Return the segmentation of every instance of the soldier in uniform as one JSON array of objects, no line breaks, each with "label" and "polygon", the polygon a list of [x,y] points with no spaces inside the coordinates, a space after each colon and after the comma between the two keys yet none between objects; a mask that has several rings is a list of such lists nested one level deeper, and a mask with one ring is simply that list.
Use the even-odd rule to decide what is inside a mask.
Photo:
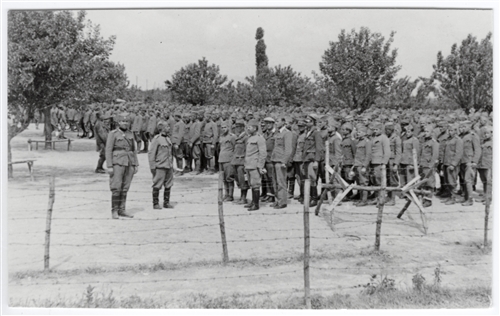
[{"label": "soldier in uniform", "polygon": [[[351,123],[344,123],[341,128],[341,131],[343,138],[341,145],[342,147],[342,164],[341,175],[344,180],[348,183],[352,184],[354,181],[350,175],[353,168],[357,145],[357,140],[352,138],[352,133],[353,127]],[[347,199],[352,199],[353,197],[352,191],[350,191],[347,196]]]},{"label": "soldier in uniform", "polygon": [[223,174],[223,183],[225,191],[225,195],[222,201],[233,201],[235,173],[234,166],[231,162],[233,160],[236,142],[236,136],[229,132],[229,122],[221,122],[221,134],[219,139],[220,147],[220,152],[218,155],[219,158],[218,163],[220,164],[219,169]]},{"label": "soldier in uniform", "polygon": [[[383,132],[384,125],[380,122],[374,122],[372,125],[372,129],[374,137],[371,140],[370,168],[370,171],[372,180],[372,184],[376,186],[380,186],[382,181],[382,167],[387,165],[389,161],[391,155],[390,142],[387,136]],[[381,191],[378,191],[379,198],[383,199],[387,198],[384,196],[380,197]]]},{"label": "soldier in uniform", "polygon": [[[341,124],[337,121],[333,120],[329,122],[328,129],[329,133],[328,137],[329,149],[329,160],[328,162],[329,166],[335,170],[340,171],[342,162],[342,136],[337,132]],[[338,189],[336,188],[333,198],[341,191]],[[333,183],[338,183],[338,181],[334,179]]]},{"label": "soldier in uniform", "polygon": [[249,190],[248,182],[245,178],[245,172],[244,167],[246,147],[246,143],[248,136],[245,131],[245,121],[242,119],[237,119],[234,125],[235,139],[234,154],[231,163],[234,167],[235,171],[235,179],[238,186],[241,192],[241,196],[239,200],[234,202],[237,204],[247,204],[247,199],[246,199],[248,188]]},{"label": "soldier in uniform", "polygon": [[274,147],[271,156],[271,161],[273,165],[274,172],[273,177],[273,181],[276,185],[276,201],[274,205],[271,205],[276,209],[282,209],[287,207],[287,166],[291,160],[292,150],[292,132],[287,129],[285,118],[280,118],[276,124],[277,131],[274,135]]},{"label": "soldier in uniform", "polygon": [[[492,181],[492,176],[491,172],[492,168],[492,158],[493,150],[492,133],[493,131],[491,126],[483,126],[482,129],[482,136],[483,142],[481,148],[481,155],[477,167],[480,179],[483,184],[483,198],[477,199],[475,200],[479,202],[484,202],[486,197],[488,193],[488,181]],[[488,175],[489,171],[491,173]],[[490,177],[490,179],[487,178]]]},{"label": "soldier in uniform", "polygon": [[[363,186],[367,186],[369,183],[369,174],[368,170],[370,163],[371,158],[370,156],[372,152],[371,146],[371,142],[367,136],[371,133],[364,124],[359,124],[356,128],[357,132],[356,134],[358,139],[356,143],[356,148],[353,165],[351,171],[354,171],[357,184]],[[359,207],[368,205],[367,201],[368,197],[368,191],[364,190],[360,194],[361,196],[360,201],[354,204]]]},{"label": "soldier in uniform", "polygon": [[148,153],[148,157],[150,169],[153,176],[152,196],[153,200],[153,209],[161,209],[159,202],[159,193],[162,187],[164,187],[164,198],[163,207],[171,209],[173,207],[170,203],[171,188],[174,182],[173,175],[173,145],[170,139],[170,126],[166,121],[161,121],[157,124],[161,134],[154,136]]},{"label": "soldier in uniform", "polygon": [[106,162],[110,175],[110,187],[112,194],[112,218],[117,220],[119,216],[132,218],[133,216],[126,213],[126,203],[127,193],[134,175],[138,170],[139,165],[137,157],[136,147],[133,134],[129,129],[130,122],[127,116],[119,116],[119,128],[114,130],[108,134],[108,138],[106,144]]},{"label": "soldier in uniform", "polygon": [[287,129],[291,131],[292,135],[292,150],[289,161],[288,160],[287,167],[287,173],[288,195],[288,199],[293,199],[294,197],[295,185],[295,172],[293,164],[293,159],[295,155],[297,146],[298,133],[297,133],[296,129],[293,128],[291,119],[287,123]]},{"label": "soldier in uniform", "polygon": [[481,154],[481,147],[479,142],[479,138],[475,133],[471,131],[471,121],[464,121],[460,123],[459,128],[463,143],[463,154],[460,166],[460,174],[462,189],[464,193],[463,206],[469,206],[473,205],[472,192],[473,194],[473,183],[476,170]]},{"label": "soldier in uniform", "polygon": [[305,137],[306,126],[304,120],[299,120],[297,124],[298,131],[299,135],[298,135],[295,149],[295,153],[293,157],[293,165],[295,177],[299,185],[300,192],[299,196],[293,197],[301,203],[303,203],[304,199],[304,183],[303,160],[303,152]]},{"label": "soldier in uniform", "polygon": [[310,194],[311,196],[310,207],[316,206],[318,199],[317,183],[318,179],[318,165],[322,158],[320,154],[324,152],[324,144],[320,132],[316,128],[316,119],[313,115],[308,115],[305,121],[306,123],[306,131],[304,143],[303,155],[304,173],[305,179],[309,179],[311,183]]},{"label": "soldier in uniform", "polygon": [[143,144],[144,142],[144,146],[143,149],[138,153],[148,153],[149,137],[148,139],[147,130],[149,118],[145,109],[143,108],[141,111],[142,120],[142,124],[140,130],[140,134]]},{"label": "soldier in uniform", "polygon": [[192,148],[189,147],[190,131],[193,123],[191,121],[191,117],[189,113],[185,113],[183,116],[183,121],[185,122],[184,133],[182,140],[181,147],[183,151],[183,155],[186,164],[183,173],[188,173],[192,171],[192,159],[191,154]]},{"label": "soldier in uniform", "polygon": [[445,182],[444,167],[443,163],[444,159],[444,155],[446,144],[450,136],[448,132],[447,125],[445,121],[438,122],[438,128],[441,130],[437,137],[437,141],[439,145],[439,154],[438,158],[439,162],[437,166],[437,172],[439,173],[440,181],[441,185],[439,191],[436,196],[440,198],[448,198],[451,196],[445,196],[445,192],[446,192],[444,184]]},{"label": "soldier in uniform", "polygon": [[[387,123],[385,126],[385,133],[389,139],[390,147],[391,152],[389,162],[387,166],[387,183],[392,187],[399,187],[399,178],[398,171],[400,167],[402,146],[401,139],[395,131],[395,127],[394,123]],[[388,198],[385,205],[391,206],[395,206],[395,192],[391,191],[386,194],[388,194]]]},{"label": "soldier in uniform", "polygon": [[265,164],[267,152],[265,139],[261,135],[257,134],[258,124],[258,120],[250,120],[246,128],[248,138],[246,143],[245,160],[244,167],[246,171],[249,184],[252,189],[252,202],[244,206],[250,211],[259,210],[259,201],[261,181],[261,176],[266,173]]},{"label": "soldier in uniform", "polygon": [[418,162],[418,154],[420,149],[420,145],[418,140],[413,133],[414,131],[414,126],[411,124],[407,124],[405,127],[405,134],[404,139],[402,142],[401,172],[400,175],[401,182],[401,186],[405,185],[415,177],[415,173],[419,171],[414,169],[413,149],[416,151],[417,157],[417,164]]},{"label": "soldier in uniform", "polygon": [[[426,179],[428,180],[426,184],[423,188],[433,192],[435,185],[435,168],[439,161],[439,145],[437,141],[433,138],[433,129],[431,125],[426,125],[423,130],[423,135],[424,141],[421,146],[419,155],[420,169],[420,173],[421,179]],[[432,194],[431,194],[424,197],[423,204],[424,207],[428,207],[432,205]]]},{"label": "soldier in uniform", "polygon": [[443,161],[445,178],[444,184],[446,189],[445,196],[451,196],[447,199],[444,199],[443,202],[447,205],[451,205],[455,204],[455,200],[458,174],[460,166],[460,161],[463,155],[463,142],[458,133],[458,124],[450,124],[448,130],[450,137],[446,144]]},{"label": "soldier in uniform", "polygon": [[172,141],[174,148],[174,152],[178,170],[173,174],[179,174],[179,170],[181,170],[180,174],[184,173],[183,172],[183,160],[185,151],[182,147],[186,144],[183,138],[185,134],[185,124],[182,118],[182,114],[179,112],[177,112],[173,115],[176,122],[173,129]]},{"label": "soldier in uniform", "polygon": [[102,114],[98,113],[96,122],[95,129],[96,148],[99,153],[99,158],[97,166],[95,173],[105,173],[107,172],[103,169],[103,165],[106,158],[105,150],[106,148],[106,144],[108,136],[110,129],[110,117],[106,115],[100,116]]},{"label": "soldier in uniform", "polygon": [[211,115],[207,111],[205,118],[205,122],[204,127],[202,131],[203,153],[207,163],[208,174],[215,174],[215,161],[214,157],[217,139],[218,138],[217,125],[212,119]]},{"label": "soldier in uniform", "polygon": [[190,133],[188,146],[192,149],[191,154],[193,161],[194,159],[195,165],[196,175],[202,174],[201,165],[201,158],[202,154],[201,141],[201,135],[202,127],[204,124],[202,121],[203,116],[199,113],[195,113],[194,117],[197,119],[193,121],[190,129]]},{"label": "soldier in uniform", "polygon": [[143,118],[142,111],[140,111],[140,113],[135,116],[132,124],[131,131],[133,132],[135,141],[137,142],[137,150],[140,151],[142,143],[141,130],[143,122]]}]

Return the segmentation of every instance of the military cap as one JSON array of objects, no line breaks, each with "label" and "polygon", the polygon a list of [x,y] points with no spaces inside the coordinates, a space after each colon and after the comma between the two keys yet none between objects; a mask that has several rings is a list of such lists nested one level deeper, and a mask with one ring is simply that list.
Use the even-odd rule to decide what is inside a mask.
[{"label": "military cap", "polygon": [[439,122],[438,120],[437,127],[442,127],[440,128],[445,127],[446,127],[448,123],[447,122],[446,120],[440,120]]},{"label": "military cap", "polygon": [[315,123],[318,119],[318,116],[314,113],[310,113],[312,114],[308,114],[306,118],[306,119],[310,119],[314,121]]},{"label": "military cap", "polygon": [[168,125],[168,122],[164,121],[165,120],[161,120],[159,121],[158,121],[157,125],[158,127],[162,127]]},{"label": "military cap", "polygon": [[305,126],[306,125],[304,120],[303,119],[299,119],[297,123],[297,126]]},{"label": "military cap", "polygon": [[260,126],[259,125],[259,121],[255,119],[251,119],[248,123],[248,125],[256,127]]},{"label": "military cap", "polygon": [[339,122],[336,120],[332,118],[330,119],[328,119],[328,125],[333,128],[338,129],[340,126],[340,122]]},{"label": "military cap", "polygon": [[230,127],[231,124],[227,121],[225,121],[221,123],[221,127]]},{"label": "military cap", "polygon": [[368,131],[367,127],[363,124],[358,124],[356,127],[356,129],[358,132],[367,133]]},{"label": "military cap", "polygon": [[387,122],[385,125],[386,129],[388,127],[390,127],[394,128],[395,126],[394,122]]},{"label": "military cap", "polygon": [[371,122],[369,126],[370,129],[381,129],[383,128],[383,124],[379,121],[373,121],[375,122]]},{"label": "military cap", "polygon": [[342,126],[343,129],[346,129],[352,131],[353,129],[353,128],[352,124],[347,122],[348,123],[344,123]]},{"label": "military cap", "polygon": [[122,121],[126,121],[130,119],[131,118],[127,115],[121,114],[117,116],[117,118],[118,122]]},{"label": "military cap", "polygon": [[493,126],[489,125],[485,125],[487,126],[484,126],[484,130],[489,132],[493,132]]},{"label": "military cap", "polygon": [[458,124],[461,126],[465,126],[470,127],[472,124],[472,122],[467,120],[463,121],[462,121]]},{"label": "military cap", "polygon": [[347,122],[353,121],[353,119],[354,119],[352,115],[348,115],[344,117],[344,121]]},{"label": "military cap", "polygon": [[109,114],[105,114],[101,116],[102,121],[103,120],[107,120],[112,118],[111,117]]},{"label": "military cap", "polygon": [[176,117],[182,117],[182,114],[179,112],[175,112],[174,115]]},{"label": "military cap", "polygon": [[408,125],[410,124],[410,120],[407,118],[405,118],[401,120],[401,125]]},{"label": "military cap", "polygon": [[235,123],[235,125],[245,126],[244,125],[246,124],[245,120],[241,119],[237,119]]},{"label": "military cap", "polygon": [[271,117],[267,117],[265,118],[264,118],[263,122],[274,123],[275,123],[275,120]]}]

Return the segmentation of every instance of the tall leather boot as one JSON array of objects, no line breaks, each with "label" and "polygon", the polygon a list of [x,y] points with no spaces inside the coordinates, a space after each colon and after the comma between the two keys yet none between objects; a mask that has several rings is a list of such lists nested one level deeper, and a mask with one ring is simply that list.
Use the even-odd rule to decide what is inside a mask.
[{"label": "tall leather boot", "polygon": [[234,182],[227,182],[228,186],[228,194],[226,199],[224,200],[229,202],[234,201],[234,196],[233,198],[234,192]]},{"label": "tall leather boot", "polygon": [[318,197],[317,186],[312,186],[310,187],[311,195],[310,193],[311,198],[309,206],[312,207],[317,206],[318,201]]},{"label": "tall leather boot", "polygon": [[152,194],[153,202],[153,209],[161,209],[161,206],[159,204],[159,192],[160,190],[156,188],[153,188]]},{"label": "tall leather boot", "polygon": [[142,141],[137,141],[137,151],[140,152],[141,151]]},{"label": "tall leather boot", "polygon": [[196,173],[194,174],[198,175],[201,174],[202,170],[201,172],[201,163],[200,159],[195,159],[195,169]]},{"label": "tall leather boot", "polygon": [[465,186],[465,190],[464,194],[465,200],[462,204],[462,206],[471,206],[473,205],[473,201],[472,197],[473,187],[472,183],[466,183]]},{"label": "tall leather boot", "polygon": [[96,173],[106,173],[106,172],[103,168],[103,164],[105,160],[106,159],[100,158],[99,158],[95,172]]},{"label": "tall leather boot", "polygon": [[165,188],[164,191],[164,200],[163,207],[166,208],[171,209],[175,208],[170,204],[170,197],[171,189],[169,188]]},{"label": "tall leather boot", "polygon": [[260,190],[258,189],[252,189],[252,196],[253,204],[252,206],[248,208],[248,211],[252,211],[259,210],[259,198]]},{"label": "tall leather boot", "polygon": [[111,198],[112,206],[112,219],[119,219],[118,210],[119,212],[120,202],[120,196],[119,192],[112,192],[112,200]]},{"label": "tall leather boot", "polygon": [[146,141],[148,140],[144,141],[144,146],[143,150],[140,151],[140,153],[148,153],[148,141]]},{"label": "tall leather boot", "polygon": [[247,191],[249,190],[245,189],[241,189],[240,192],[241,190],[241,196],[239,200],[234,202],[234,203],[239,205],[246,204],[247,204],[247,200],[246,195],[247,197]]},{"label": "tall leather boot", "polygon": [[387,198],[385,205],[390,206],[395,206],[395,196],[394,192],[388,192],[387,195],[388,195]]},{"label": "tall leather boot", "polygon": [[134,216],[127,213],[126,212],[126,206],[127,192],[123,191],[122,191],[120,195],[120,206],[118,211],[118,215],[122,217],[131,218]]},{"label": "tall leather boot", "polygon": [[223,198],[222,199],[224,202],[228,198],[229,192],[228,182],[224,180],[223,182],[224,194]]},{"label": "tall leather boot", "polygon": [[368,205],[367,201],[368,199],[368,191],[363,190],[360,194],[361,195],[361,199],[358,203],[354,204],[358,207],[360,207]]},{"label": "tall leather boot", "polygon": [[288,179],[288,199],[293,199],[293,196],[295,188],[295,179]]},{"label": "tall leather boot", "polygon": [[301,180],[301,182],[299,186],[300,194],[298,198],[298,200],[302,205],[304,201],[304,184]]}]

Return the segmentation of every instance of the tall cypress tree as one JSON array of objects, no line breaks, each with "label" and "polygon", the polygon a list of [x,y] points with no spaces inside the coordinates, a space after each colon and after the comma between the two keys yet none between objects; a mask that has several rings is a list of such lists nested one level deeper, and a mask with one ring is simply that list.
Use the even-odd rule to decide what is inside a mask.
[{"label": "tall cypress tree", "polygon": [[264,35],[264,30],[260,27],[258,28],[257,29],[255,39],[257,40],[256,49],[256,72],[257,78],[262,71],[264,69],[268,66],[268,58],[266,54],[266,46],[263,39]]}]

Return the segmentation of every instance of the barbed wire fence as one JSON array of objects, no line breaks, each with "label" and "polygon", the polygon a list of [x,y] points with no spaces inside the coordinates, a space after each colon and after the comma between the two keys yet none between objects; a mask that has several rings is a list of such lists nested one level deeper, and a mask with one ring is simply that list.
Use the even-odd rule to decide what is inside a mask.
[{"label": "barbed wire fence", "polygon": [[[29,216],[33,209],[20,209],[15,212],[26,213],[28,216],[9,217],[9,221],[20,221],[46,219],[45,236],[45,243],[35,243],[16,241],[8,243],[12,245],[44,247],[44,258],[23,264],[29,264],[44,262],[44,271],[50,271],[50,247],[70,247],[74,248],[112,246],[140,247],[150,245],[176,245],[181,244],[220,245],[222,262],[225,266],[230,260],[229,253],[231,244],[267,242],[286,240],[296,241],[303,240],[304,244],[303,259],[303,269],[293,269],[285,271],[261,273],[218,276],[199,278],[171,278],[148,280],[114,280],[110,281],[94,280],[61,282],[57,280],[53,282],[18,282],[18,285],[104,284],[180,282],[252,278],[298,274],[303,271],[304,285],[304,301],[306,308],[311,308],[311,289],[310,270],[314,270],[338,272],[343,271],[373,271],[374,267],[317,267],[310,250],[311,240],[337,240],[341,238],[349,238],[374,237],[374,251],[380,251],[382,241],[380,237],[411,237],[420,238],[456,232],[477,231],[484,231],[483,248],[488,246],[489,223],[492,181],[491,172],[488,173],[488,190],[485,195],[484,227],[474,227],[450,229],[428,232],[426,226],[421,234],[382,234],[381,229],[384,217],[384,190],[401,190],[405,188],[390,188],[386,186],[385,168],[382,167],[382,185],[378,188],[365,188],[361,186],[329,184],[337,176],[334,171],[331,176],[327,170],[327,183],[322,186],[325,200],[330,204],[327,212],[323,212],[330,226],[314,230],[314,232],[331,233],[327,236],[319,236],[311,234],[309,221],[310,183],[309,179],[300,179],[304,185],[304,204],[301,211],[262,212],[238,214],[224,214],[223,191],[223,174],[219,171],[217,202],[218,214],[170,215],[153,218],[134,218],[133,221],[161,223],[161,227],[150,227],[143,229],[131,229],[109,232],[76,231],[68,232],[52,232],[51,227],[53,222],[80,221],[115,221],[109,217],[95,217],[63,216],[67,214],[72,214],[71,210],[101,202],[109,202],[109,199],[80,197],[86,201],[72,205],[67,205],[60,209],[54,209],[54,202],[56,198],[55,177],[49,177],[49,199],[46,216]],[[260,216],[264,217],[271,216],[299,216],[303,217],[303,228],[287,228],[265,229],[266,231],[283,232],[303,232],[303,236],[292,236],[267,238],[227,239],[226,233],[227,229],[225,219],[237,217]],[[158,230],[193,230],[201,228],[214,228],[219,226],[221,240],[188,239],[169,241],[121,242],[61,242],[65,235],[78,235],[99,237],[105,235],[139,233],[147,233]],[[336,207],[348,191],[353,189],[361,190],[366,189],[380,192],[376,212],[349,211]],[[191,195],[205,191],[214,192],[213,188],[185,189],[180,192],[172,191],[172,197],[183,198],[182,204],[201,204],[191,200]],[[57,190],[59,196],[75,198],[75,193],[90,193],[103,191],[98,189],[77,189],[61,188]],[[208,223],[186,226],[176,226],[176,220],[193,218],[218,220],[218,223]],[[400,271],[413,268],[432,268],[437,266],[419,263],[410,265],[384,268],[389,271]],[[439,262],[440,266],[468,266],[489,265],[491,262],[472,262]],[[425,214],[442,214],[483,213],[476,209],[466,210],[438,211],[427,210]],[[349,233],[351,229],[363,227],[367,229],[375,224],[375,233],[354,234]],[[342,215],[349,215],[357,217],[350,220],[344,218],[341,223],[335,223],[334,218]],[[329,195],[332,189],[340,189],[344,191],[333,200]],[[36,235],[40,232],[12,232],[13,235]],[[238,228],[239,231],[253,232],[262,231],[262,228],[252,228],[244,229]],[[149,199],[135,198],[128,201],[150,203]],[[417,197],[411,196],[416,205],[420,209]],[[134,190],[138,193],[150,193],[150,190]],[[31,196],[42,196],[47,194],[45,188],[45,193],[36,193]],[[417,176],[407,188],[419,181]],[[24,196],[12,196],[11,198],[27,198]],[[345,227],[345,223],[353,223]],[[44,191],[40,188],[34,191]]]}]

